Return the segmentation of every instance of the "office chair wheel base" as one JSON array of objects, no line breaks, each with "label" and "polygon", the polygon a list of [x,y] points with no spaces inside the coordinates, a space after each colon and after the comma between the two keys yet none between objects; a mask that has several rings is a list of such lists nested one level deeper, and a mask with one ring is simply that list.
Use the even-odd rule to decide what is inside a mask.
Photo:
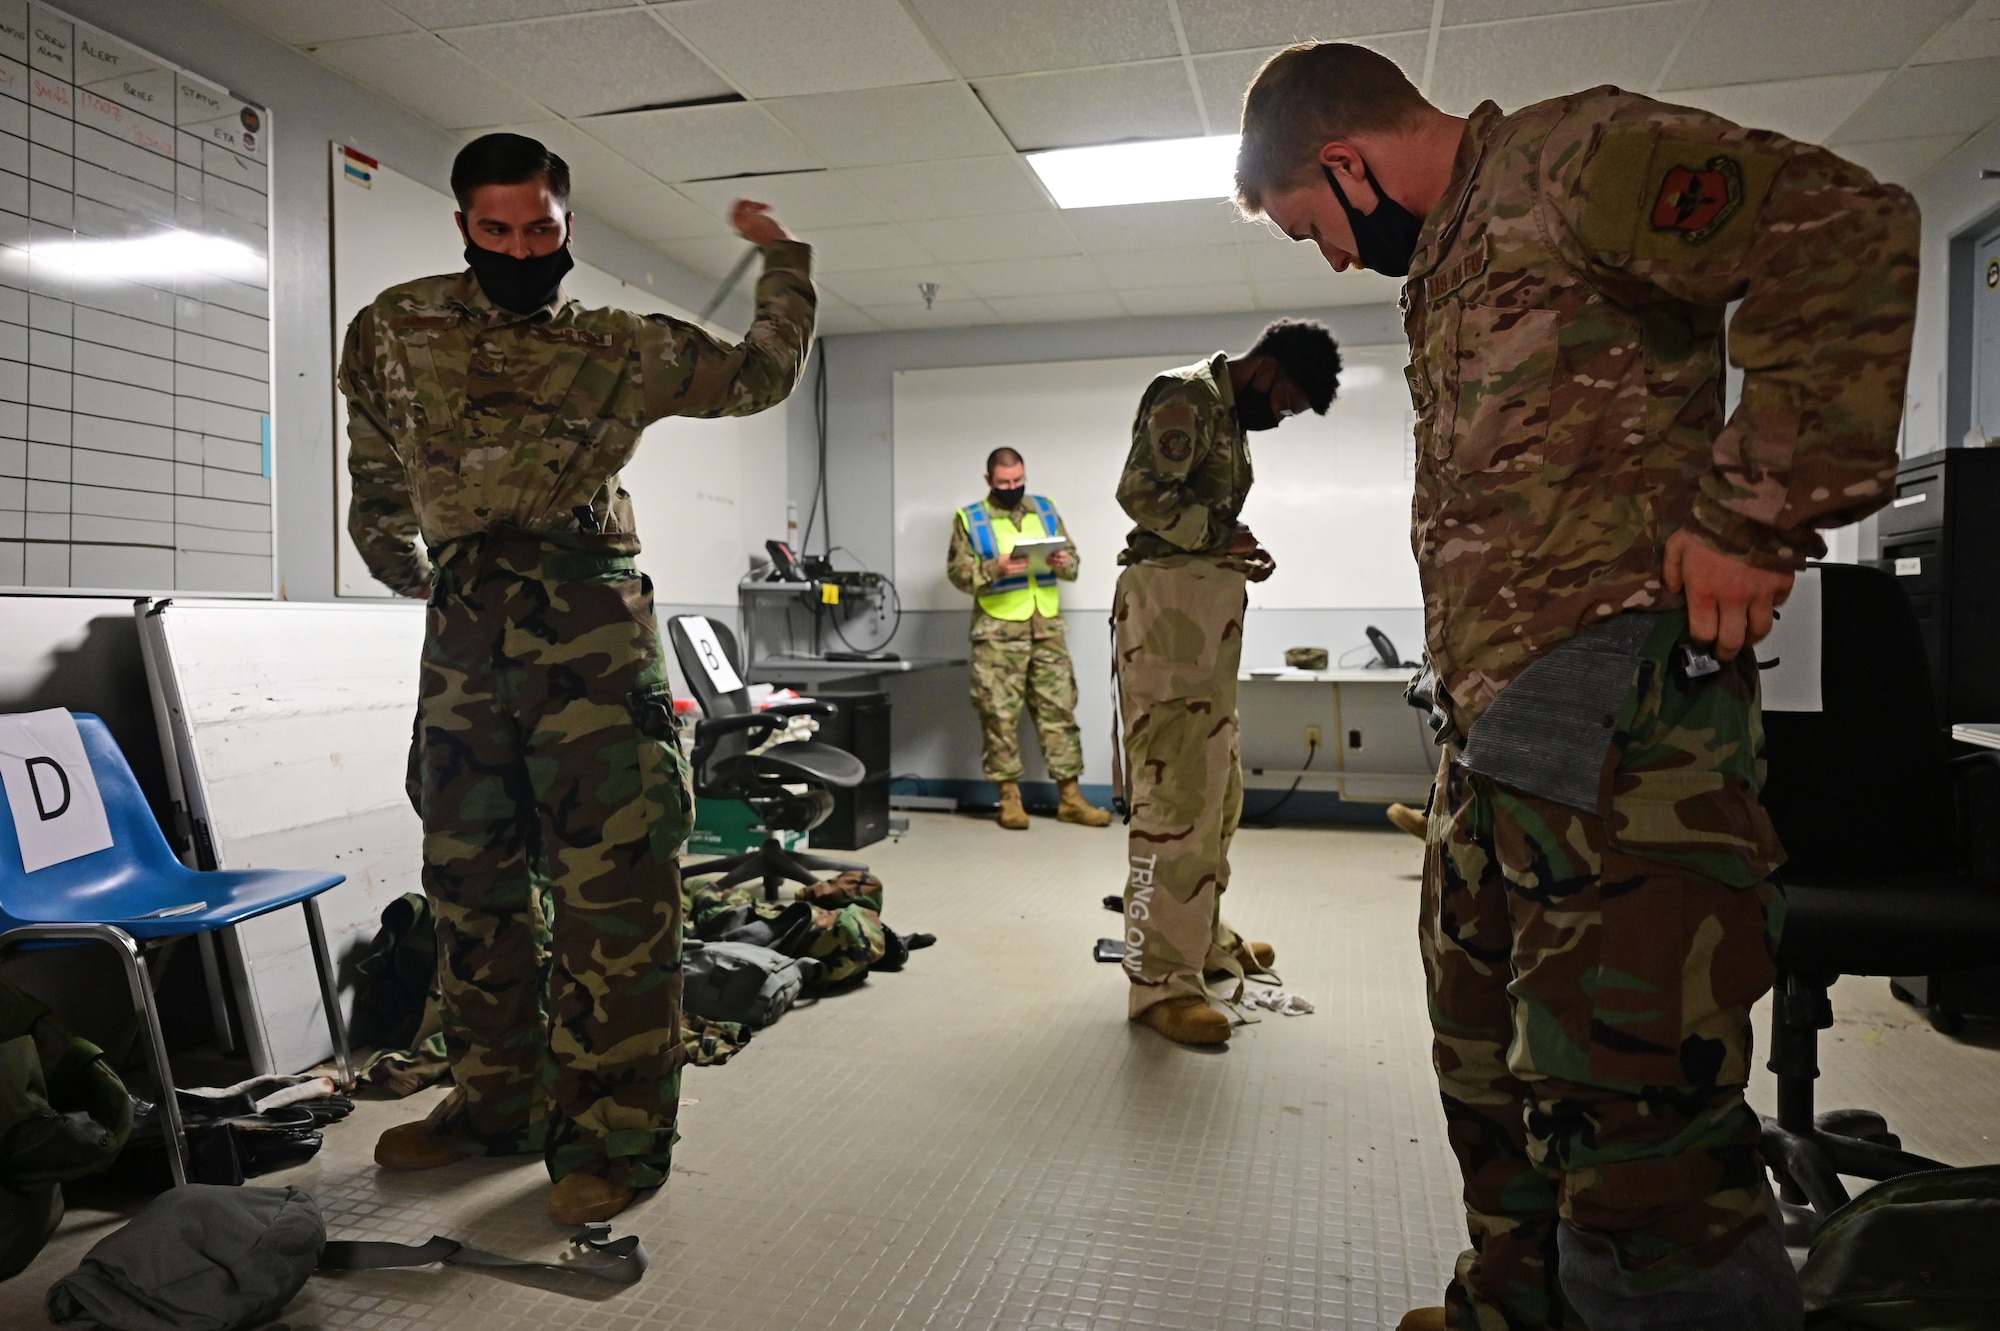
[{"label": "office chair wheel base", "polygon": [[1964,1013],[1939,1005],[1932,1005],[1927,1010],[1928,1019],[1933,1028],[1941,1034],[1952,1036],[1959,1035],[1964,1030],[1965,1022]]}]

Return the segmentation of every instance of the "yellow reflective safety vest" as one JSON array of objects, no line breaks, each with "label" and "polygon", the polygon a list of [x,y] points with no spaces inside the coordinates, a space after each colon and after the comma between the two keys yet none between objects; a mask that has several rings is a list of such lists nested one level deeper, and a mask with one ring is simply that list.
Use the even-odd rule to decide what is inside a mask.
[{"label": "yellow reflective safety vest", "polygon": [[[1053,504],[1043,496],[1030,495],[1021,526],[1005,515],[995,516],[984,499],[957,511],[976,552],[983,561],[1005,557],[1019,539],[1060,535],[1060,521]],[[1052,619],[1060,614],[1056,575],[1025,573],[997,579],[986,594],[976,597],[981,611],[996,619],[1017,622],[1029,620],[1036,613]]]}]

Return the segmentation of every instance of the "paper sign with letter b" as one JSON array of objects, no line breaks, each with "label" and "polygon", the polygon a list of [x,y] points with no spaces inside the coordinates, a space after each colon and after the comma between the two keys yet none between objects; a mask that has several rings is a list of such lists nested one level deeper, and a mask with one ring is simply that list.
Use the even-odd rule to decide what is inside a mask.
[{"label": "paper sign with letter b", "polygon": [[101,796],[75,720],[66,709],[53,709],[40,712],[0,716],[0,769],[25,868],[28,873],[113,846],[113,840]]},{"label": "paper sign with letter b", "polygon": [[710,682],[718,693],[731,693],[744,687],[743,682],[731,664],[708,620],[699,616],[679,617],[678,622],[693,647]]}]

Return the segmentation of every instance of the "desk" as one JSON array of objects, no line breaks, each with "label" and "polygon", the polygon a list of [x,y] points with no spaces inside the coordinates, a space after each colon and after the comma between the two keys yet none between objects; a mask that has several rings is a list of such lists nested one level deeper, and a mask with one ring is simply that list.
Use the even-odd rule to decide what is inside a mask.
[{"label": "desk", "polygon": [[1953,725],[1951,735],[1954,740],[1986,748],[2000,750],[2000,723],[1963,723]]},{"label": "desk", "polygon": [[[1246,784],[1266,788],[1302,777],[1300,789],[1331,789],[1343,800],[1362,802],[1423,802],[1436,770],[1437,754],[1419,713],[1409,707],[1402,694],[1414,672],[1358,669],[1298,670],[1288,669],[1246,669],[1239,673],[1239,715]],[[1304,727],[1320,727],[1321,749],[1310,770],[1300,767],[1308,751]]]},{"label": "desk", "polygon": [[822,657],[788,654],[777,654],[753,662],[747,672],[749,682],[821,682],[906,673],[933,668],[966,665],[967,657],[927,657],[874,661],[831,661]]}]

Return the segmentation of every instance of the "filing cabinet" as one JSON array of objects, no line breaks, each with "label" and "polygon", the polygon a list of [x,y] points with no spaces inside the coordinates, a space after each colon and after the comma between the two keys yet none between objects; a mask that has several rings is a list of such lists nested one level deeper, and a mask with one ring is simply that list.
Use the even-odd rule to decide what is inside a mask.
[{"label": "filing cabinet", "polygon": [[1929,662],[1941,724],[2000,720],[2000,448],[1952,448],[1908,458],[1899,470],[1894,501],[1878,516],[1881,567],[1897,576],[1916,612]]}]

